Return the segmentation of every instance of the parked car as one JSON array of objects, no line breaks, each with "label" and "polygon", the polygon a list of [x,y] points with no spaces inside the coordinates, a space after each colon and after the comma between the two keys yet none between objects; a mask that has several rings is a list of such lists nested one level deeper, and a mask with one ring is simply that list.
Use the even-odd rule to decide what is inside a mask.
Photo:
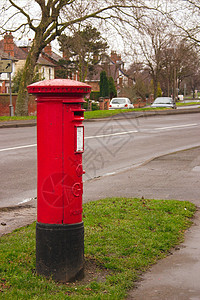
[{"label": "parked car", "polygon": [[176,109],[176,104],[171,97],[157,97],[151,106],[152,108],[161,107],[159,108],[163,107]]},{"label": "parked car", "polygon": [[134,108],[134,107],[129,98],[122,97],[120,98],[114,98],[110,101],[109,110],[116,109],[127,109]]}]

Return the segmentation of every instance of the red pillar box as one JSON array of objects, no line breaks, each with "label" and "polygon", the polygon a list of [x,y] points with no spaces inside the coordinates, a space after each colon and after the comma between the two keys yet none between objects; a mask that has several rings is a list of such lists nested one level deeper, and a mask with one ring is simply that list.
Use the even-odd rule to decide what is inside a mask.
[{"label": "red pillar box", "polygon": [[38,187],[37,210],[36,241],[36,268],[38,273],[48,277],[51,276],[56,280],[61,281],[68,281],[76,278],[83,273],[84,253],[84,228],[82,220],[82,176],[83,172],[82,163],[82,154],[84,150],[84,129],[82,122],[84,119],[84,111],[81,106],[84,101],[83,97],[91,91],[91,87],[83,83],[66,79],[55,79],[38,82],[28,86],[28,92],[32,94],[36,94],[37,108],[37,141],[38,163]]}]

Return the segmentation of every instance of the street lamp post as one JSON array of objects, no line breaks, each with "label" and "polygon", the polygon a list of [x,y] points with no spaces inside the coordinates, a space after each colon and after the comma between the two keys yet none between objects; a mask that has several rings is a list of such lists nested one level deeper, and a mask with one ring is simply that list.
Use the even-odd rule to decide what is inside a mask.
[{"label": "street lamp post", "polygon": [[176,46],[173,48],[174,56],[173,58],[174,62],[174,72],[173,76],[174,74],[173,83],[173,98],[174,102],[176,102],[178,98],[178,80],[177,76],[176,63],[175,52],[177,47]]},{"label": "street lamp post", "polygon": [[[12,101],[12,83],[11,79],[12,65],[12,59],[11,61],[11,72],[7,73],[9,74],[9,86],[10,100],[9,111],[10,109],[10,116],[14,116],[14,113]],[[9,61],[10,59],[10,52],[9,54]]]},{"label": "street lamp post", "polygon": [[176,66],[174,66],[174,79],[173,83],[174,81],[173,88],[173,98],[174,102],[176,102],[177,92],[177,87],[176,72]]},{"label": "street lamp post", "polygon": [[10,98],[10,102],[9,106],[10,116],[14,116],[14,111],[12,101],[12,86],[11,77],[11,73],[7,73],[9,74],[9,88]]}]

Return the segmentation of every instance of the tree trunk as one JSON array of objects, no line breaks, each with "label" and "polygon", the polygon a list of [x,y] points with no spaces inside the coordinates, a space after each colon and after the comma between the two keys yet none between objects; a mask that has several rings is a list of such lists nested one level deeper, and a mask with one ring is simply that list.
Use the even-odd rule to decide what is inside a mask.
[{"label": "tree trunk", "polygon": [[195,98],[195,88],[192,88],[193,98],[194,100]]},{"label": "tree trunk", "polygon": [[158,84],[157,76],[155,76],[153,77],[153,81],[154,95],[154,100],[155,100],[157,96],[157,92]]},{"label": "tree trunk", "polygon": [[29,96],[27,90],[27,86],[32,83],[34,73],[34,69],[36,65],[40,52],[43,47],[41,47],[42,42],[42,38],[37,36],[35,36],[32,46],[28,54],[25,65],[22,75],[22,77],[20,82],[18,95],[16,103],[16,109],[15,113],[17,116],[21,116],[28,115],[28,100]]}]

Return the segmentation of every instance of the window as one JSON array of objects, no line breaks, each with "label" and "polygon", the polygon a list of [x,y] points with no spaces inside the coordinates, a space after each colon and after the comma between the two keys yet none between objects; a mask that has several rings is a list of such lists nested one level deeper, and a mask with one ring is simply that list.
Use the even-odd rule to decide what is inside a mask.
[{"label": "window", "polygon": [[53,69],[49,68],[49,79],[52,79],[52,70]]},{"label": "window", "polygon": [[42,76],[44,80],[45,77],[45,67],[43,67],[42,70]]}]

